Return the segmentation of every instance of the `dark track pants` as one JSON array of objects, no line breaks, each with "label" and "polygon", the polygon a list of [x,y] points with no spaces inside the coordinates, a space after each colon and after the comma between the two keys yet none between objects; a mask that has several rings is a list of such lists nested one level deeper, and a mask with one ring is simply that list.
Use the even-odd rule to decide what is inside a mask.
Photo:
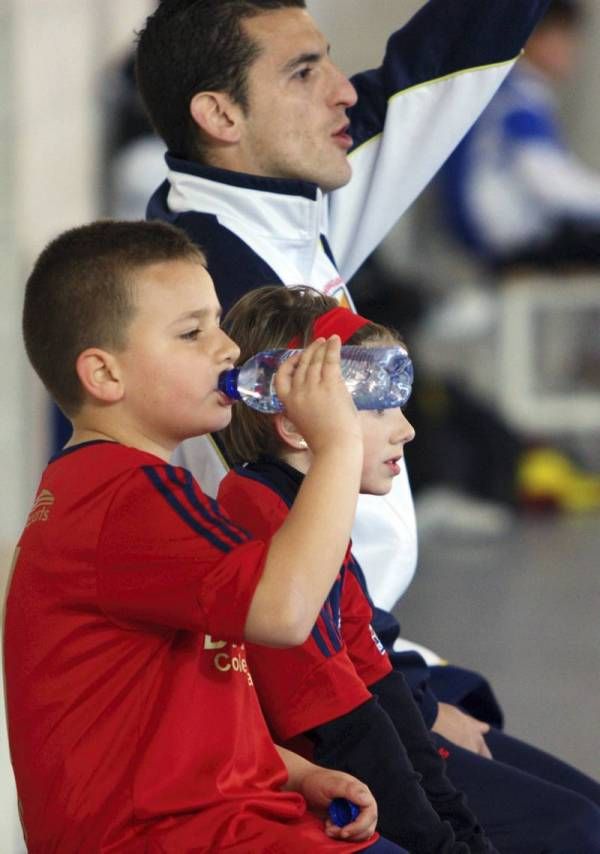
[{"label": "dark track pants", "polygon": [[401,848],[395,844],[381,837],[375,844],[364,850],[370,853],[373,852],[373,854],[410,854],[406,850]]},{"label": "dark track pants", "polygon": [[491,730],[485,738],[495,760],[491,761],[461,748],[434,734],[436,743],[448,751],[447,767],[448,775],[456,787],[465,792],[470,806],[494,844],[502,854],[600,854],[600,786],[582,773],[544,752],[497,730]]}]

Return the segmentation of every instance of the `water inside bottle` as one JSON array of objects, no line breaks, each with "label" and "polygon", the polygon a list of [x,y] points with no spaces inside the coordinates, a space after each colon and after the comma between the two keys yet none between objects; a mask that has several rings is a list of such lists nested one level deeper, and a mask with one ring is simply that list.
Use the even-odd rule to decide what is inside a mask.
[{"label": "water inside bottle", "polygon": [[342,374],[358,409],[363,410],[371,410],[391,408],[403,406],[409,398],[412,385],[412,365],[405,352],[400,346],[379,348],[363,347],[353,347],[352,357],[342,360]]},{"label": "water inside bottle", "polygon": [[[353,346],[342,347],[342,375],[358,409],[370,410],[400,407],[406,403],[410,394],[413,379],[412,364],[403,348],[399,346],[376,348]],[[282,411],[283,407],[275,393],[274,376],[280,364],[298,350],[273,350],[264,352],[241,368],[237,382],[238,389],[246,403],[258,411],[271,412]]]},{"label": "water inside bottle", "polygon": [[298,350],[279,350],[264,351],[260,355],[260,362],[256,365],[247,364],[241,368],[238,378],[238,390],[249,405],[256,411],[270,413],[283,411],[283,406],[277,397],[274,384],[275,374],[280,365]]}]

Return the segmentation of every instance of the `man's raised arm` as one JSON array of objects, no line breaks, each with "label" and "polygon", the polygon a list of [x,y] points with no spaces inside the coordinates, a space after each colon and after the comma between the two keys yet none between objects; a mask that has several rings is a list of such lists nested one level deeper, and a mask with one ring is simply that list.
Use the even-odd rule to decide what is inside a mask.
[{"label": "man's raised arm", "polygon": [[518,57],[523,46],[547,7],[549,0],[429,0],[406,25],[390,37],[381,68],[359,74],[352,79],[359,96],[358,102],[349,112],[354,143],[351,158],[353,177],[349,184],[330,194],[328,238],[343,277],[349,279],[427,184],[486,106]]}]

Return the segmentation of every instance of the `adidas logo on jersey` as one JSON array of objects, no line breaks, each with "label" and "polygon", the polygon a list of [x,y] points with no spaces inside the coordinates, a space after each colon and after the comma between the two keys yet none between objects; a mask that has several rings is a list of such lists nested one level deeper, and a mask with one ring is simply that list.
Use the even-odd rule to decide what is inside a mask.
[{"label": "adidas logo on jersey", "polygon": [[35,500],[31,511],[28,517],[25,528],[33,523],[40,521],[44,522],[48,520],[49,516],[50,510],[55,501],[54,495],[48,490],[44,488],[38,495]]}]

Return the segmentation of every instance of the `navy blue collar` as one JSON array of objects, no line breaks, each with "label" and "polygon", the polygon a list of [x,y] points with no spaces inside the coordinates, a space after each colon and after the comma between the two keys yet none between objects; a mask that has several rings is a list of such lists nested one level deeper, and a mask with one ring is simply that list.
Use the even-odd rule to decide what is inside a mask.
[{"label": "navy blue collar", "polygon": [[57,452],[50,458],[49,463],[50,464],[65,456],[94,445],[103,444],[121,444],[113,440],[99,439],[82,442],[62,449]]},{"label": "navy blue collar", "polygon": [[304,477],[302,473],[282,460],[268,455],[263,455],[255,462],[242,466],[236,466],[235,471],[240,475],[260,482],[270,486],[290,508],[293,504]]}]

